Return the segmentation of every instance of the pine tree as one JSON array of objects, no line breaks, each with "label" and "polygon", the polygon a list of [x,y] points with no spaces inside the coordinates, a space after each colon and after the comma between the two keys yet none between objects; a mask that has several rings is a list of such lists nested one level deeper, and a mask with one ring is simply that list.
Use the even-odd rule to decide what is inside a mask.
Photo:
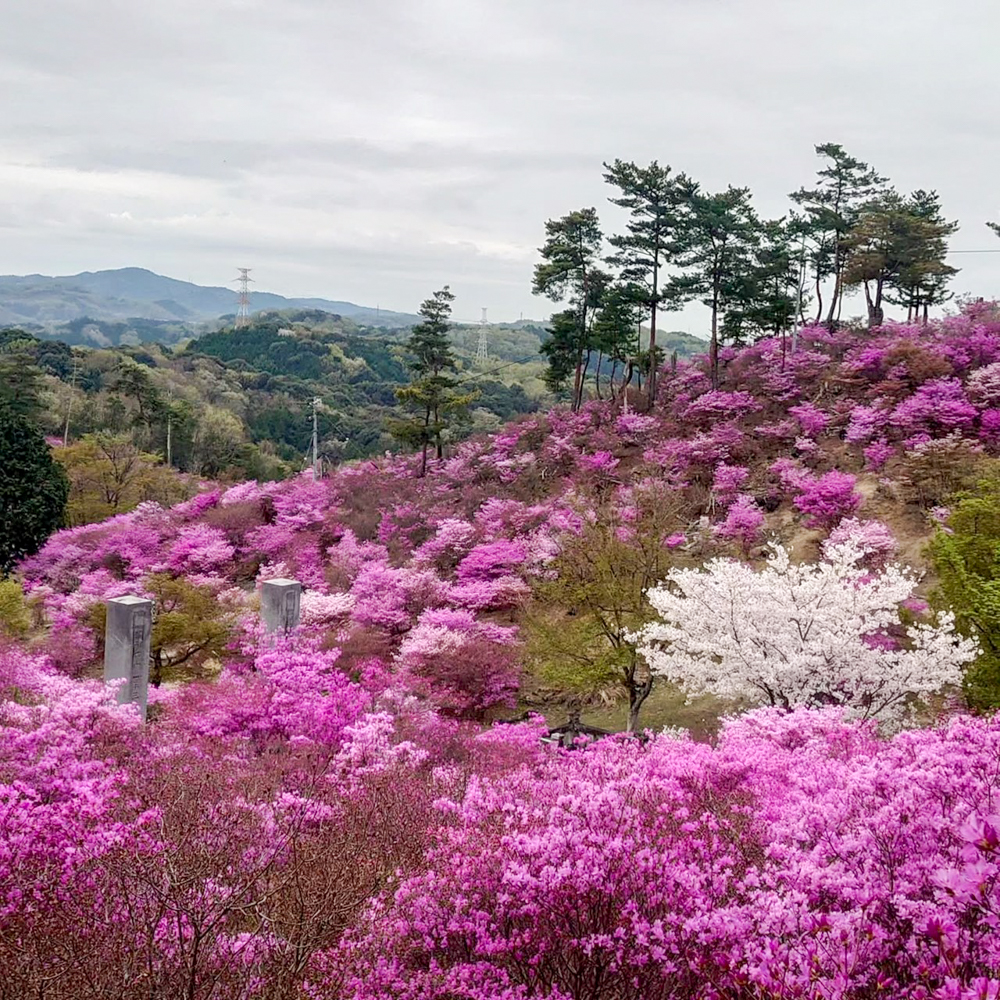
[{"label": "pine tree", "polygon": [[415,377],[409,385],[396,391],[397,399],[415,412],[411,418],[393,421],[390,427],[391,433],[400,440],[421,450],[421,478],[426,474],[429,447],[433,443],[438,461],[444,456],[442,435],[450,417],[461,414],[475,398],[475,393],[463,395],[454,390],[458,381],[451,375],[457,367],[447,333],[453,295],[447,285],[422,304],[419,311],[424,321],[413,328],[405,346],[411,356],[409,366]]},{"label": "pine tree", "polygon": [[587,348],[591,317],[600,297],[594,293],[603,290],[609,279],[598,265],[603,238],[595,208],[588,208],[572,212],[559,219],[546,221],[546,242],[539,250],[543,260],[535,266],[533,278],[534,294],[542,294],[554,301],[569,301],[576,319],[576,334],[572,337],[565,328],[566,318],[562,313],[560,335],[563,345],[571,345],[575,353],[572,409],[577,409],[582,402],[585,352]]},{"label": "pine tree", "polygon": [[719,383],[719,334],[720,320],[730,308],[738,308],[745,299],[748,279],[754,268],[761,231],[761,224],[750,203],[750,189],[730,187],[719,194],[704,194],[696,183],[688,182],[685,187],[681,219],[677,232],[677,253],[674,261],[684,274],[671,280],[668,294],[677,302],[698,298],[711,312],[710,364],[713,386]]},{"label": "pine tree", "polygon": [[24,413],[0,401],[0,553],[0,576],[9,571],[16,561],[35,552],[52,532],[61,526],[69,488],[65,473],[54,459],[41,433]]},{"label": "pine tree", "polygon": [[[662,272],[675,250],[674,235],[678,223],[679,185],[683,185],[684,177],[671,178],[671,167],[661,167],[655,160],[646,168],[616,159],[612,165],[605,163],[605,181],[617,187],[622,194],[609,198],[612,203],[629,211],[628,234],[612,236],[609,241],[616,252],[608,258],[608,263],[620,268],[620,279],[642,292],[641,301],[649,314],[649,357],[656,357],[657,312],[668,303]],[[650,399],[656,399],[656,370],[653,364],[648,373],[647,387]]]},{"label": "pine tree", "polygon": [[[722,333],[726,342],[743,344],[756,335],[785,336],[800,310],[800,267],[795,240],[799,233],[794,223],[782,219],[760,223],[748,266],[735,280],[731,294],[731,304],[723,320]],[[783,338],[783,358],[788,342]]]},{"label": "pine tree", "polygon": [[817,172],[818,182],[815,189],[802,189],[789,195],[793,201],[803,207],[811,223],[814,246],[818,251],[813,255],[817,292],[824,277],[834,277],[834,286],[826,322],[832,326],[839,314],[844,289],[843,276],[848,250],[848,237],[856,221],[860,207],[880,193],[886,180],[865,163],[847,154],[841,145],[832,142],[815,146],[816,154],[828,158],[829,164]]},{"label": "pine tree", "polygon": [[890,189],[862,206],[847,238],[843,286],[862,285],[865,294],[869,328],[880,326],[884,319],[883,299],[906,306],[909,320],[919,317],[922,308],[926,320],[928,307],[947,300],[947,284],[958,270],[946,264],[947,238],[957,230],[957,224],[943,219],[938,193],[918,190],[905,199]]},{"label": "pine tree", "polygon": [[635,364],[640,352],[639,335],[639,320],[647,304],[644,289],[633,284],[619,282],[611,285],[606,291],[593,327],[593,337],[595,345],[603,357],[607,357],[611,363],[610,383],[612,398],[615,393],[614,378],[620,364],[624,370],[620,388],[623,393],[631,381]]}]

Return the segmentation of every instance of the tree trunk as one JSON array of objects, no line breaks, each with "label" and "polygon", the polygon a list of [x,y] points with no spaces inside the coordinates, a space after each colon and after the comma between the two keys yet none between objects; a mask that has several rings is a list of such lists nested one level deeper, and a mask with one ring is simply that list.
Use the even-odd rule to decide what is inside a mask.
[{"label": "tree trunk", "polygon": [[712,316],[710,351],[710,362],[711,378],[713,389],[717,389],[719,381],[718,315],[718,279],[713,289]]},{"label": "tree trunk", "polygon": [[639,713],[642,705],[649,695],[653,684],[653,676],[651,672],[643,682],[635,682],[634,675],[629,685],[629,704],[627,730],[630,733],[637,733],[639,729],[638,725]]},{"label": "tree trunk", "polygon": [[835,283],[833,292],[827,317],[827,323],[828,329],[833,330],[834,326],[838,303],[841,293],[841,278],[839,262],[838,261],[835,277]]},{"label": "tree trunk", "polygon": [[582,348],[578,351],[577,363],[576,361],[573,394],[571,405],[571,410],[575,412],[579,406],[579,401],[582,395],[582,369],[583,351]]},{"label": "tree trunk", "polygon": [[821,320],[823,308],[822,287],[821,278],[818,269],[817,269],[814,287],[817,299],[817,313],[815,323],[818,324]]},{"label": "tree trunk", "polygon": [[649,396],[651,402],[655,401],[657,386],[656,357],[656,326],[657,304],[655,299],[651,308],[650,321],[649,352],[649,375],[647,381]]}]

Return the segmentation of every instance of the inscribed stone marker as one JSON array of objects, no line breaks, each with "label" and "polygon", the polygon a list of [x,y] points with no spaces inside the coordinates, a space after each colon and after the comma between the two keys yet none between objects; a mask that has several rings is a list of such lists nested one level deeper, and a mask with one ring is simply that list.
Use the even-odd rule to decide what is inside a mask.
[{"label": "inscribed stone marker", "polygon": [[295,580],[285,579],[275,579],[263,583],[261,594],[261,612],[267,632],[278,632],[286,634],[298,626],[300,617],[301,583]]},{"label": "inscribed stone marker", "polygon": [[133,703],[138,706],[144,722],[146,718],[147,707],[152,601],[131,595],[107,601],[104,677],[106,683],[126,679],[118,691],[118,704]]}]

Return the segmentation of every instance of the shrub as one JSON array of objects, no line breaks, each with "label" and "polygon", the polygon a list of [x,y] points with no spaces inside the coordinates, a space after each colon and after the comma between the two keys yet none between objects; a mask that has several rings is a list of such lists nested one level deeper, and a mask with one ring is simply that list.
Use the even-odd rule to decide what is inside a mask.
[{"label": "shrub", "polygon": [[810,526],[829,529],[842,519],[854,513],[862,506],[863,498],[855,491],[856,477],[834,470],[805,485],[803,494],[795,498],[794,503],[807,516]]},{"label": "shrub", "polygon": [[901,474],[906,500],[928,510],[943,503],[952,495],[974,480],[983,461],[983,448],[978,442],[967,440],[956,433],[943,438],[919,443],[903,455]]}]

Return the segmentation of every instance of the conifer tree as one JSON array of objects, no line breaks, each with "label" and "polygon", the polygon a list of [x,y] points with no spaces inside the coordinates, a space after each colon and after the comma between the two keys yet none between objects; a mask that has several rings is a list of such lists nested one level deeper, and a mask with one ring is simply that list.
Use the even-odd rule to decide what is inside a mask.
[{"label": "conifer tree", "polygon": [[811,223],[814,245],[822,250],[813,256],[817,289],[825,277],[834,277],[834,285],[826,322],[832,326],[838,316],[844,290],[843,275],[849,247],[848,237],[856,221],[860,207],[880,193],[886,180],[867,164],[847,154],[840,144],[826,143],[815,147],[816,153],[830,162],[817,172],[817,186],[812,189],[802,188],[790,195],[791,199],[803,208]]},{"label": "conifer tree", "polygon": [[729,187],[726,191],[716,194],[703,193],[696,182],[687,182],[684,188],[682,216],[678,227],[676,264],[682,269],[682,275],[671,280],[668,294],[676,301],[698,299],[711,310],[710,365],[713,385],[717,385],[719,373],[719,326],[727,311],[745,301],[748,278],[754,269],[761,225],[750,203],[750,189]]},{"label": "conifer tree", "polygon": [[[627,234],[612,236],[609,241],[616,251],[608,259],[608,263],[620,268],[620,278],[642,293],[641,301],[649,315],[649,358],[656,358],[657,314],[669,301],[662,273],[676,248],[674,238],[678,220],[678,191],[684,180],[683,176],[671,177],[671,167],[661,167],[655,159],[645,168],[616,159],[612,165],[605,163],[605,180],[619,189],[620,196],[608,198],[614,204],[629,211]],[[648,373],[647,388],[651,400],[656,398],[656,371],[654,363]]]},{"label": "conifer tree", "polygon": [[50,534],[61,525],[68,492],[68,482],[62,469],[53,458],[41,432],[26,415],[0,400],[0,542],[0,576],[9,571],[16,561],[35,552]]},{"label": "conifer tree", "polygon": [[[533,293],[545,295],[553,301],[569,301],[576,319],[576,334],[572,337],[566,326],[568,320],[565,314],[561,314],[559,335],[561,339],[560,353],[565,350],[575,351],[574,363],[573,409],[577,409],[582,401],[585,354],[592,315],[599,301],[599,294],[607,285],[609,278],[598,266],[603,237],[595,208],[587,208],[572,212],[561,218],[547,221],[545,225],[546,241],[539,251],[543,259],[535,267],[533,278]],[[555,369],[549,378],[558,380],[559,374]],[[549,353],[543,344],[542,353]],[[561,355],[560,366],[565,362]]]},{"label": "conifer tree", "polygon": [[421,478],[426,474],[429,446],[434,443],[436,457],[440,460],[443,456],[442,434],[449,418],[463,412],[475,397],[475,393],[463,395],[454,390],[457,382],[453,375],[457,368],[451,345],[447,337],[448,325],[454,295],[447,285],[422,303],[419,311],[424,321],[414,326],[405,347],[411,356],[409,366],[415,377],[409,385],[396,391],[397,398],[415,413],[410,418],[393,421],[390,428],[392,434],[405,443],[421,449]]},{"label": "conifer tree", "polygon": [[610,382],[612,398],[615,392],[614,379],[619,364],[624,368],[620,391],[624,391],[632,379],[634,365],[639,356],[639,322],[646,303],[643,289],[633,284],[618,282],[608,287],[593,327],[594,343],[603,356],[611,362]]}]

